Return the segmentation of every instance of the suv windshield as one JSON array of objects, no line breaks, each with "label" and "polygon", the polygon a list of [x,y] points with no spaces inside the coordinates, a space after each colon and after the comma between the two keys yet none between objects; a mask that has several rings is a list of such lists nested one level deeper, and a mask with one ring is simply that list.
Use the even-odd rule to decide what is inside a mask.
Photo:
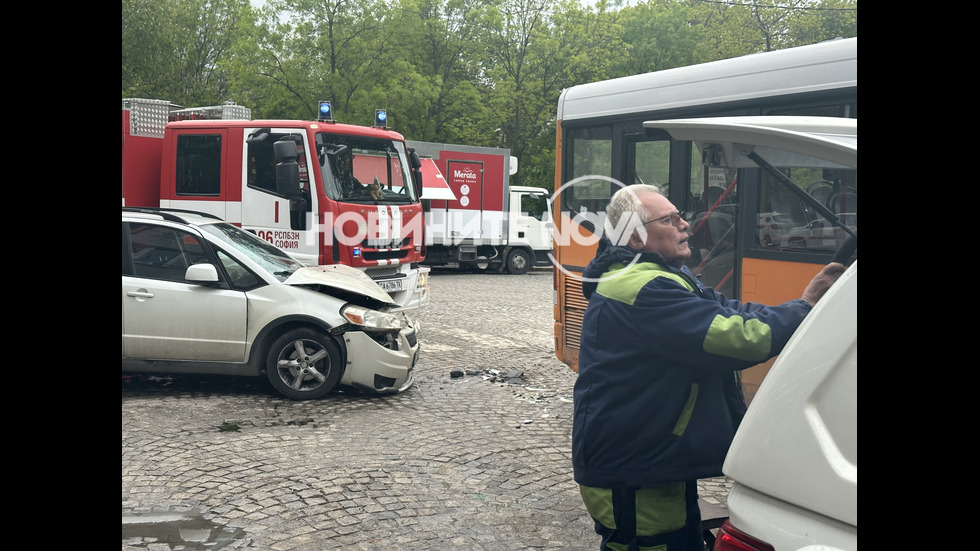
[{"label": "suv windshield", "polygon": [[255,262],[282,282],[300,268],[305,267],[286,253],[251,233],[233,225],[221,223],[223,224],[205,224],[200,227],[202,231],[211,235],[228,247],[238,251]]},{"label": "suv windshield", "polygon": [[317,133],[316,138],[316,147],[326,195],[335,200],[354,202],[416,202],[416,197],[406,151],[403,143],[385,139],[323,133]]}]

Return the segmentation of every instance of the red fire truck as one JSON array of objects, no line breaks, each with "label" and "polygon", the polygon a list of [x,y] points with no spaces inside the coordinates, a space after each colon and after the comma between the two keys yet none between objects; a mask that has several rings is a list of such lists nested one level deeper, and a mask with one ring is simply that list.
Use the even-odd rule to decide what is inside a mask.
[{"label": "red fire truck", "polygon": [[122,99],[122,204],[127,207],[155,207],[185,209],[210,213],[246,229],[290,253],[306,265],[343,264],[362,269],[395,299],[402,311],[418,308],[428,303],[428,268],[419,264],[424,258],[424,216],[420,200],[422,181],[419,157],[407,148],[402,135],[387,128],[380,110],[374,128],[336,123],[330,115],[328,103],[322,101],[319,121],[281,120],[250,120],[251,110],[235,104],[187,109],[164,100]]}]

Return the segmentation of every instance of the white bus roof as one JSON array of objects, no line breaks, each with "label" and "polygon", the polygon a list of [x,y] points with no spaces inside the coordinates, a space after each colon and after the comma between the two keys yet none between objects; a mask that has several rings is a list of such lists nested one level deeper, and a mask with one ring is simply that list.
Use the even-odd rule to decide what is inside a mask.
[{"label": "white bus roof", "polygon": [[846,39],[837,39],[806,46],[774,51],[573,86],[563,91],[559,100],[557,118],[562,121],[670,110],[709,104],[722,104],[769,97],[857,87],[857,37]]}]

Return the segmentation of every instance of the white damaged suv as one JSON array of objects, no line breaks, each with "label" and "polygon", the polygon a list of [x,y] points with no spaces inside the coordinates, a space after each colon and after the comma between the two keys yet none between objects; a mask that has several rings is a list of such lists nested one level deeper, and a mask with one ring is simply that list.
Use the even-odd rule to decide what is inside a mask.
[{"label": "white damaged suv", "polygon": [[301,400],[321,398],[334,389],[345,387],[380,394],[398,393],[411,386],[419,349],[415,325],[405,314],[389,312],[395,301],[362,271],[343,265],[305,267],[284,251],[242,229],[206,214],[184,211],[122,207],[122,372],[221,374],[255,376],[266,374],[273,387],[286,398]]}]

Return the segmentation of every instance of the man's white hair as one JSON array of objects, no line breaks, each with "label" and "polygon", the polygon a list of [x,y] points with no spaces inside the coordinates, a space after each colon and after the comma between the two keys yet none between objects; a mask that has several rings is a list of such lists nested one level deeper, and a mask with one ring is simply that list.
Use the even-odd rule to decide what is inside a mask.
[{"label": "man's white hair", "polygon": [[659,186],[647,184],[634,184],[619,189],[611,198],[605,212],[606,216],[604,231],[611,241],[617,244],[625,245],[634,229],[642,231],[641,237],[645,239],[646,234],[642,225],[649,220],[649,214],[643,206],[639,196],[648,193],[654,193],[663,195],[663,190]]}]

